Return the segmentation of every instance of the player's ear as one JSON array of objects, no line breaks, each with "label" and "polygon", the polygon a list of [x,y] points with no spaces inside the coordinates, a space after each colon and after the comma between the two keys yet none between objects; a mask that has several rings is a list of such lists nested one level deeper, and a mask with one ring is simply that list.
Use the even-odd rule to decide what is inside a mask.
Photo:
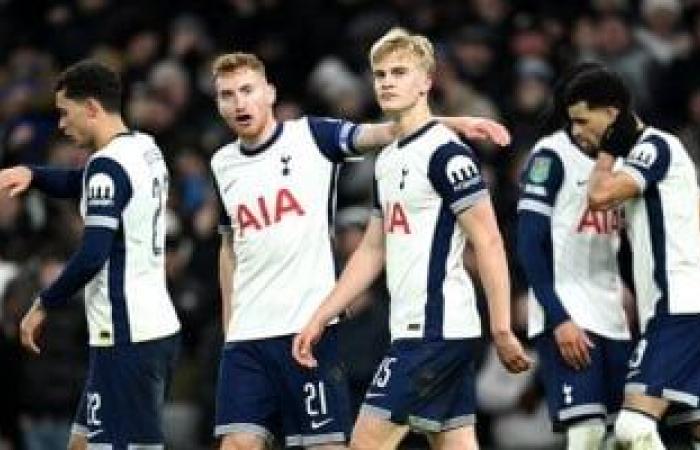
[{"label": "player's ear", "polygon": [[422,89],[421,90],[421,95],[423,96],[427,96],[429,92],[433,85],[434,80],[434,76],[432,73],[428,73],[425,79],[424,85]]},{"label": "player's ear", "polygon": [[268,83],[267,88],[267,92],[268,102],[271,106],[275,104],[276,102],[276,89],[274,85]]},{"label": "player's ear", "polygon": [[85,108],[87,117],[91,118],[95,118],[102,109],[101,104],[95,99],[89,96],[83,103]]},{"label": "player's ear", "polygon": [[611,122],[614,122],[620,113],[620,111],[617,107],[609,106],[605,108],[606,115],[607,115]]}]

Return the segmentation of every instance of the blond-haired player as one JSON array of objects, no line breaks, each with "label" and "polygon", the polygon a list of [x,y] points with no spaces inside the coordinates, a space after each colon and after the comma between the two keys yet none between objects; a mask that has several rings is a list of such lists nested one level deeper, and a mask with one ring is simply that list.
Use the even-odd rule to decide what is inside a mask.
[{"label": "blond-haired player", "polygon": [[476,449],[477,445],[474,429],[474,346],[482,333],[472,281],[464,268],[462,257],[467,237],[473,243],[484,288],[489,302],[491,330],[500,358],[509,370],[517,372],[527,369],[530,363],[510,328],[510,293],[505,254],[489,196],[475,155],[455,134],[432,117],[428,104],[428,95],[435,66],[432,44],[424,37],[410,34],[403,29],[393,29],[373,45],[370,55],[376,96],[382,110],[397,122],[399,138],[381,152],[376,163],[374,213],[361,244],[349,262],[339,282],[295,341],[294,356],[302,364],[315,368],[316,360],[311,354],[311,346],[318,341],[327,325],[357,297],[385,268],[391,299],[390,323],[392,343],[369,388],[352,436],[351,448],[372,450],[395,447],[410,427],[427,433],[433,449]]}]

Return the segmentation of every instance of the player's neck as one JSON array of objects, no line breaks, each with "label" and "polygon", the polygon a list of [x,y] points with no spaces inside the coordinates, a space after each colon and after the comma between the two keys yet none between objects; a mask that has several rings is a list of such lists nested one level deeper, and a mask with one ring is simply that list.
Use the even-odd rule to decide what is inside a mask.
[{"label": "player's neck", "polygon": [[410,109],[400,112],[396,120],[398,124],[398,137],[401,138],[408,136],[420,128],[432,119],[432,114],[426,101],[419,101]]},{"label": "player's neck", "polygon": [[253,149],[268,141],[275,131],[277,127],[278,122],[274,119],[268,121],[261,132],[254,136],[240,136],[240,141],[244,147]]},{"label": "player's neck", "polygon": [[95,141],[96,150],[106,146],[116,135],[128,132],[128,128],[124,123],[123,119],[118,115],[108,115],[103,120],[103,121],[96,130]]}]

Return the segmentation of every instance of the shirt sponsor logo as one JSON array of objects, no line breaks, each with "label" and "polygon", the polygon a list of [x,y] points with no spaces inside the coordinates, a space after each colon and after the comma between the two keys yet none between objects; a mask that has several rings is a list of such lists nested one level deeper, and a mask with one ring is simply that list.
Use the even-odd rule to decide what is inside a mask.
[{"label": "shirt sponsor logo", "polygon": [[457,155],[450,159],[446,167],[446,175],[450,183],[455,191],[459,191],[467,189],[480,181],[480,176],[479,171],[475,162],[467,156]]},{"label": "shirt sponsor logo", "polygon": [[88,181],[87,196],[87,206],[110,206],[114,204],[115,194],[115,189],[114,182],[110,176],[105,173],[99,173],[92,175]]}]

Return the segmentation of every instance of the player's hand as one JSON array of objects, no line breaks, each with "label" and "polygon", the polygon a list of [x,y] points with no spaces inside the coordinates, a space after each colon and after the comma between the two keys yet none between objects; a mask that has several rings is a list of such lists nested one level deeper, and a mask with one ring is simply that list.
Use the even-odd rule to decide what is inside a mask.
[{"label": "player's hand", "polygon": [[568,365],[577,370],[581,370],[591,364],[590,349],[596,347],[582,328],[578,327],[573,321],[569,320],[558,325],[554,331],[554,336],[562,356]]},{"label": "player's hand", "polygon": [[325,326],[314,318],[304,327],[300,333],[295,336],[292,346],[292,353],[295,360],[302,366],[309,368],[314,368],[318,366],[318,362],[314,357],[312,351],[314,346],[322,336]]},{"label": "player's hand", "polygon": [[463,117],[459,124],[458,130],[461,134],[470,139],[481,140],[488,140],[500,146],[506,146],[510,144],[511,138],[510,134],[504,126],[497,122],[490,119],[475,117]]},{"label": "player's hand", "polygon": [[630,111],[620,111],[616,119],[606,130],[601,140],[600,145],[601,151],[615,156],[624,158],[628,155],[638,139],[641,133],[636,116]]},{"label": "player's hand", "polygon": [[493,340],[496,347],[499,358],[508,371],[512,373],[519,373],[527,370],[532,366],[533,362],[526,354],[520,342],[514,334],[510,331],[493,333]]},{"label": "player's hand", "polygon": [[37,299],[22,319],[20,325],[20,332],[21,342],[23,346],[34,353],[39,354],[40,350],[36,342],[37,339],[42,326],[46,318],[46,313],[42,305]]},{"label": "player's hand", "polygon": [[10,197],[14,197],[28,189],[32,180],[33,176],[32,170],[25,166],[16,166],[6,169],[0,170],[0,191],[8,191]]}]

